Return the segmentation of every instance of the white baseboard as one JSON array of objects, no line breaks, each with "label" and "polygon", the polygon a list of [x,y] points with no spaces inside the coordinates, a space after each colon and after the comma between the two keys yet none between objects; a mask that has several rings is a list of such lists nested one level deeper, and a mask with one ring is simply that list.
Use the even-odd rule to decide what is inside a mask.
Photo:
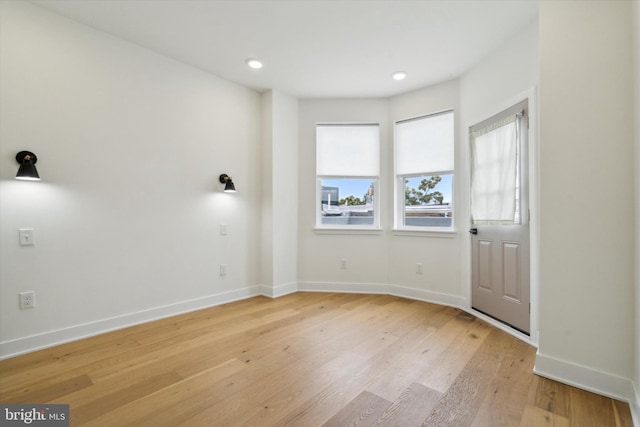
[{"label": "white baseboard", "polygon": [[465,300],[463,297],[449,294],[445,294],[427,290],[413,288],[397,285],[389,285],[389,294],[410,299],[443,305],[454,307],[462,309],[465,304]]},{"label": "white baseboard", "polygon": [[416,300],[461,308],[464,306],[465,301],[463,297],[404,286],[389,284],[354,283],[338,282],[298,282],[298,291],[330,292],[347,293],[386,294]]},{"label": "white baseboard", "polygon": [[634,393],[635,395],[633,400],[629,401],[629,405],[632,413],[633,421],[635,426],[640,426],[640,384],[634,384]]},{"label": "white baseboard", "polygon": [[355,293],[380,294],[389,294],[389,285],[385,284],[355,283],[349,282],[298,282],[298,291],[317,292]]},{"label": "white baseboard", "polygon": [[252,297],[261,295],[262,286],[252,286],[195,299],[153,308],[146,310],[86,323],[56,330],[49,331],[26,337],[0,342],[0,360],[69,342],[159,319]]},{"label": "white baseboard", "polygon": [[534,368],[534,373],[541,376],[588,391],[622,401],[628,402],[631,408],[634,408],[634,401],[637,411],[638,399],[637,393],[631,380],[611,374],[599,371],[567,361],[561,360],[542,354],[538,351]]},{"label": "white baseboard", "polygon": [[260,286],[261,294],[268,297],[275,298],[294,293],[298,291],[298,282],[292,282],[275,286],[263,285]]}]

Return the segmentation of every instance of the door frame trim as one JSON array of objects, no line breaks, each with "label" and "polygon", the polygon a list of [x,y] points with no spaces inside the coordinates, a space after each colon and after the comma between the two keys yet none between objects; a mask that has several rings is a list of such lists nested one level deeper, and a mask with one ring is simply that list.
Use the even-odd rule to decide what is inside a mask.
[{"label": "door frame trim", "polygon": [[473,117],[464,123],[462,132],[464,148],[460,151],[465,153],[466,159],[464,167],[466,176],[464,193],[466,197],[465,204],[468,215],[462,219],[467,229],[471,227],[470,210],[470,151],[469,130],[472,126],[485,120],[499,113],[524,100],[528,100],[529,129],[528,140],[529,205],[530,215],[529,226],[530,260],[530,337],[472,308],[471,294],[472,290],[471,247],[471,234],[463,233],[463,262],[465,274],[464,280],[465,298],[466,309],[491,324],[537,347],[539,342],[539,261],[540,257],[539,246],[539,147],[538,139],[539,121],[538,86],[533,86],[500,104],[487,108],[482,117]]}]

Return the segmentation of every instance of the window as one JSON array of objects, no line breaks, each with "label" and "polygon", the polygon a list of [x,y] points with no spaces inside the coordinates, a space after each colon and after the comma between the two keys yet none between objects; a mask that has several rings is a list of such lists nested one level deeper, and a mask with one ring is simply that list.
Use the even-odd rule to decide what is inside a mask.
[{"label": "window", "polygon": [[379,145],[379,126],[375,124],[318,124],[316,128],[316,148],[317,204],[316,226],[322,228],[379,228],[378,207],[378,188],[380,150]]},{"label": "window", "polygon": [[397,122],[395,128],[395,167],[397,203],[396,214],[396,228],[432,228],[443,230],[453,228],[453,190],[454,168],[454,118],[453,111],[447,111]]}]

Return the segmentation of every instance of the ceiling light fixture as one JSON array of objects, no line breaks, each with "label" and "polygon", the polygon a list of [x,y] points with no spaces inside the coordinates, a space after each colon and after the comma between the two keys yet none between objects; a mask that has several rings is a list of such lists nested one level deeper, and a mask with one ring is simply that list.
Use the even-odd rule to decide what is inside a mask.
[{"label": "ceiling light fixture", "polygon": [[263,64],[259,60],[255,59],[247,59],[246,63],[247,63],[248,66],[254,69],[258,69],[262,68]]},{"label": "ceiling light fixture", "polygon": [[402,80],[406,78],[407,77],[407,73],[403,71],[397,71],[392,74],[392,78],[395,80]]}]

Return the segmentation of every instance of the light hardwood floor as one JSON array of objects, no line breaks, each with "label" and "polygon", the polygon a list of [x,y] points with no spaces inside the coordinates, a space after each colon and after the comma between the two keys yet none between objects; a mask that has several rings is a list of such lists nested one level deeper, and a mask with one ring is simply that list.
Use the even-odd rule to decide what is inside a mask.
[{"label": "light hardwood floor", "polygon": [[390,296],[322,293],[298,293],[272,300],[258,297],[149,323],[5,360],[0,363],[0,403],[70,403],[71,426],[341,426],[528,426],[633,426],[628,405],[533,375],[535,348],[457,309]]}]

